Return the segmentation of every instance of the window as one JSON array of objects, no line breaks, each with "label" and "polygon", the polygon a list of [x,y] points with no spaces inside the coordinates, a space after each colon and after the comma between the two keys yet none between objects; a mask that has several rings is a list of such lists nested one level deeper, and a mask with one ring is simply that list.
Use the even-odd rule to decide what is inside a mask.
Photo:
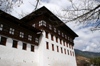
[{"label": "window", "polygon": [[40,20],[42,21],[39,21],[39,26],[45,26],[46,28],[46,22],[44,20]]},{"label": "window", "polygon": [[25,43],[23,43],[23,50],[26,50],[27,48],[27,44]]},{"label": "window", "polygon": [[1,36],[0,39],[0,45],[6,45],[6,42],[7,38]]},{"label": "window", "polygon": [[53,35],[51,35],[51,39],[53,42],[54,38],[53,40]]},{"label": "window", "polygon": [[65,42],[63,42],[63,43],[65,47]]},{"label": "window", "polygon": [[35,38],[35,42],[38,43],[39,42],[38,38]]},{"label": "window", "polygon": [[54,52],[54,44],[52,44],[52,49]]},{"label": "window", "polygon": [[58,44],[58,37],[56,37],[56,41]]},{"label": "window", "polygon": [[31,51],[34,52],[34,46],[31,45]]},{"label": "window", "polygon": [[54,32],[56,33],[56,28],[54,28]]},{"label": "window", "polygon": [[67,39],[67,36],[65,34],[65,39]]},{"label": "window", "polygon": [[3,29],[3,24],[0,24],[0,31],[4,30]]},{"label": "window", "polygon": [[35,27],[35,24],[31,25],[34,27]]},{"label": "window", "polygon": [[67,50],[68,56],[69,54],[69,50]]},{"label": "window", "polygon": [[64,34],[62,32],[62,37],[64,37]]},{"label": "window", "polygon": [[46,38],[48,38],[48,32],[46,32]]},{"label": "window", "polygon": [[17,41],[15,40],[13,40],[13,45],[12,46],[13,48],[17,48]]},{"label": "window", "polygon": [[52,30],[52,26],[50,25],[49,24],[49,29]]},{"label": "window", "polygon": [[49,49],[49,44],[50,43],[46,42],[46,49]]},{"label": "window", "polygon": [[60,31],[58,29],[58,33],[60,36]]},{"label": "window", "polygon": [[59,49],[57,45],[57,52],[59,52]]},{"label": "window", "polygon": [[68,47],[68,43],[66,43],[67,48]]},{"label": "window", "polygon": [[60,38],[60,44],[62,44],[62,40]]},{"label": "window", "polygon": [[22,32],[21,31],[19,37],[24,38],[24,33]]},{"label": "window", "polygon": [[14,33],[15,29],[11,28],[10,29],[9,33],[13,35],[14,35]]},{"label": "window", "polygon": [[66,53],[66,49],[64,49],[65,55]]},{"label": "window", "polygon": [[63,53],[62,46],[61,48],[61,53]]},{"label": "window", "polygon": [[32,41],[32,36],[30,35],[28,35],[28,40],[31,41]]}]

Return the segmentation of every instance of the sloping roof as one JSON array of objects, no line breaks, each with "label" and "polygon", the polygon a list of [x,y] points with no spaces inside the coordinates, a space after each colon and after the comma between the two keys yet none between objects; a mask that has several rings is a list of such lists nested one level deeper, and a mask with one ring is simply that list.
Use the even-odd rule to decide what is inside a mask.
[{"label": "sloping roof", "polygon": [[[33,12],[21,19],[21,22],[26,23],[32,20],[33,19],[34,19],[42,15],[43,15],[51,19],[53,23],[54,25],[55,23],[55,26],[59,25],[58,27],[64,28],[62,29],[69,31],[67,32],[75,37],[78,37],[78,35],[65,24],[56,16],[49,10],[44,6],[39,9]],[[63,23],[63,25],[60,25],[61,24]]]}]

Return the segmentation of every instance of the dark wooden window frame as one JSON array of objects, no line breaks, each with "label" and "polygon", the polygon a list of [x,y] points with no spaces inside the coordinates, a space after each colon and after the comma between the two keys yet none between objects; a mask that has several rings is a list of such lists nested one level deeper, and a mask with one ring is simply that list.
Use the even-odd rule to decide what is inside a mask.
[{"label": "dark wooden window frame", "polygon": [[57,45],[57,52],[59,52],[59,47]]},{"label": "dark wooden window frame", "polygon": [[48,38],[48,32],[46,32],[46,38]]},{"label": "dark wooden window frame", "polygon": [[34,46],[31,45],[31,51],[34,52],[35,51]]},{"label": "dark wooden window frame", "polygon": [[23,43],[23,48],[21,49],[26,50],[27,50],[27,44],[25,43]]},{"label": "dark wooden window frame", "polygon": [[68,56],[69,54],[69,50],[67,50]]},{"label": "dark wooden window frame", "polygon": [[65,55],[66,53],[66,49],[64,49]]},{"label": "dark wooden window frame", "polygon": [[60,39],[60,44],[62,44],[62,39]]},{"label": "dark wooden window frame", "polygon": [[6,47],[6,44],[7,38],[1,36],[0,43],[0,45],[5,45]]},{"label": "dark wooden window frame", "polygon": [[61,53],[63,53],[63,50],[61,46]]},{"label": "dark wooden window frame", "polygon": [[50,43],[46,42],[46,49],[49,49],[49,44]]},{"label": "dark wooden window frame", "polygon": [[58,44],[58,37],[56,37],[56,41]]},{"label": "dark wooden window frame", "polygon": [[54,51],[54,44],[52,44],[52,51]]},{"label": "dark wooden window frame", "polygon": [[18,42],[19,41],[13,40],[13,45],[12,46],[13,48],[17,48]]},{"label": "dark wooden window frame", "polygon": [[51,40],[54,41],[54,38],[52,34],[51,36]]}]

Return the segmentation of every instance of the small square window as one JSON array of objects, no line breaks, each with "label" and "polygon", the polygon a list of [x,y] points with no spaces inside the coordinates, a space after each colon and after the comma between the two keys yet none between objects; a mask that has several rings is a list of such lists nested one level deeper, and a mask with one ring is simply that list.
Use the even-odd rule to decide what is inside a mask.
[{"label": "small square window", "polygon": [[39,21],[39,26],[42,26],[42,21]]},{"label": "small square window", "polygon": [[35,24],[31,25],[34,27],[35,27]]},{"label": "small square window", "polygon": [[52,30],[52,26],[50,25],[49,24],[49,29]]},{"label": "small square window", "polygon": [[60,31],[58,29],[58,33],[60,36]]},{"label": "small square window", "polygon": [[0,31],[4,30],[3,29],[3,24],[0,24]]},{"label": "small square window", "polygon": [[22,32],[21,31],[19,37],[24,38],[24,33]]},{"label": "small square window", "polygon": [[13,35],[14,35],[14,33],[15,29],[11,28],[10,27],[9,33]]},{"label": "small square window", "polygon": [[54,28],[54,32],[56,33],[56,28]]},{"label": "small square window", "polygon": [[35,42],[38,43],[39,41],[39,39],[37,38],[35,38]]},{"label": "small square window", "polygon": [[62,32],[62,37],[64,37],[64,34]]},{"label": "small square window", "polygon": [[32,36],[30,35],[28,35],[28,40],[31,41],[32,41]]},{"label": "small square window", "polygon": [[39,26],[45,26],[46,28],[46,22],[44,20],[40,20],[42,21],[39,21]]},{"label": "small square window", "polygon": [[65,39],[67,39],[67,35],[65,35]]}]

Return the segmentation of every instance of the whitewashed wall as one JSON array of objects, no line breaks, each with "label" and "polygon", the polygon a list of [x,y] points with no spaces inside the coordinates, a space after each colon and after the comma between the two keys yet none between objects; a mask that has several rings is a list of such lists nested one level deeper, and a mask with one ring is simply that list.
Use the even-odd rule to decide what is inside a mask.
[{"label": "whitewashed wall", "polygon": [[[54,35],[54,41],[51,40],[51,35],[49,32],[49,39],[45,38],[45,32],[44,30],[39,40],[39,46],[35,46],[35,52],[32,52],[31,49],[31,44],[27,44],[27,50],[23,50],[22,47],[22,42],[20,41],[18,41],[18,46],[17,48],[13,48],[12,45],[12,40],[11,38],[7,38],[7,41],[6,46],[0,45],[0,66],[77,66],[76,63],[76,61],[75,56],[70,56],[70,53],[68,56],[67,49],[70,51],[74,52],[74,50],[67,47],[63,45],[63,41],[61,46],[60,42],[59,38],[58,40],[58,44],[56,41],[56,37]],[[46,42],[50,43],[49,44],[49,49],[46,49]],[[52,51],[52,44],[54,44],[54,51]],[[59,46],[59,52],[57,52],[57,47],[55,46]],[[64,53],[61,53],[61,48],[62,46],[63,52]],[[64,47],[66,50],[66,55],[64,52]]]},{"label": "whitewashed wall", "polygon": [[[67,52],[67,49],[70,51],[74,52],[74,50],[67,47],[63,45],[63,41],[62,44],[62,45],[60,43],[60,39],[58,39],[58,43],[56,42],[56,38],[54,35],[54,41],[51,40],[51,35],[49,32],[49,39],[45,38],[46,36],[45,37],[45,32],[44,30],[42,37],[42,38],[40,42],[41,43],[39,47],[41,47],[39,49],[39,53],[40,57],[39,58],[41,59],[39,59],[41,62],[40,61],[41,65],[39,66],[78,66],[76,64],[76,60],[75,56],[70,56],[70,52],[68,56]],[[50,43],[49,44],[49,49],[46,49],[46,42]],[[52,44],[54,44],[54,51],[52,51]],[[55,46],[59,46],[59,52],[57,52],[57,47]],[[63,49],[63,53],[61,53],[61,49],[60,49],[62,46]],[[64,47],[66,50],[66,55],[64,52]]]},{"label": "whitewashed wall", "polygon": [[18,47],[17,48],[13,48],[12,45],[12,39],[11,38],[7,38],[7,41],[6,46],[0,45],[0,66],[38,66],[39,62],[38,64],[38,58],[39,60],[38,55],[38,49],[36,45],[35,48],[35,52],[32,52],[31,49],[31,44],[27,44],[27,50],[23,50],[22,47],[22,42],[20,41],[18,41]]}]

